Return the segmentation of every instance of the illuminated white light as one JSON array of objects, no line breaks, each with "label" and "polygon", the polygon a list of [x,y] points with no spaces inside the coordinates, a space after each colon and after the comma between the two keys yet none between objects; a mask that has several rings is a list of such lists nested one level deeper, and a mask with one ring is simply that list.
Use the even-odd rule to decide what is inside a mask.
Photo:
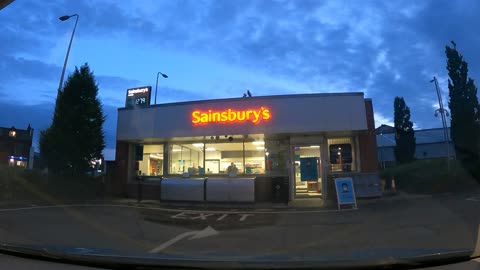
[{"label": "illuminated white light", "polygon": [[182,150],[180,149],[172,149],[172,152],[180,152]]},{"label": "illuminated white light", "polygon": [[206,147],[205,151],[215,151],[215,148],[211,147],[207,148]]},{"label": "illuminated white light", "polygon": [[309,147],[313,148],[319,148],[321,146],[317,145],[313,145]]},{"label": "illuminated white light", "polygon": [[266,156],[268,157],[269,156],[269,152],[266,152]]},{"label": "illuminated white light", "polygon": [[339,155],[341,155],[341,152],[336,153]]},{"label": "illuminated white light", "polygon": [[263,141],[255,141],[251,143],[254,145],[263,145],[266,143]]},{"label": "illuminated white light", "polygon": [[262,146],[257,146],[256,149],[259,150],[263,150],[266,148]]},{"label": "illuminated white light", "polygon": [[202,143],[193,143],[192,145],[196,147],[202,147],[205,145]]}]

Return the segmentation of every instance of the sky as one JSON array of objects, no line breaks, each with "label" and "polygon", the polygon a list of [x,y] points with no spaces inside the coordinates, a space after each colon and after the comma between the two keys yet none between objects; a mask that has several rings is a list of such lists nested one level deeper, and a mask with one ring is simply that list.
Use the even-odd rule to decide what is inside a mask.
[{"label": "sky", "polygon": [[159,78],[157,103],[236,97],[241,97],[248,88],[254,96],[285,94],[350,92],[364,92],[366,98],[372,98],[376,126],[393,123],[393,101],[395,96],[403,96],[410,109],[414,127],[419,129],[441,127],[441,120],[433,115],[438,103],[434,85],[430,81],[434,75],[439,79],[445,105],[448,101],[448,93],[445,48],[453,40],[469,65],[469,76],[474,79],[480,78],[480,36],[477,29],[480,24],[480,1],[447,1],[441,0],[403,1],[243,0],[138,0],[108,0],[50,1],[16,0],[0,11],[0,126],[24,128],[31,124],[35,131],[34,146],[38,152],[38,133],[50,125],[62,67],[75,18],[64,21],[57,19],[63,15],[79,14],[79,18],[67,66],[66,77],[78,66],[88,63],[96,78],[106,118],[104,126],[106,142],[105,159],[114,160],[117,110],[125,105],[126,88],[149,85],[155,89],[156,76],[159,71],[168,75],[169,79]]}]

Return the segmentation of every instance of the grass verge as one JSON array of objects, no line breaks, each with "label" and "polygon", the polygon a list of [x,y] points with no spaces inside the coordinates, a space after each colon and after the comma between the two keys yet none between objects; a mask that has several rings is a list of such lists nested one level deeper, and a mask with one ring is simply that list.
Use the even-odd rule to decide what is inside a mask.
[{"label": "grass verge", "polygon": [[5,203],[26,202],[30,201],[35,202],[42,202],[56,204],[79,202],[103,198],[103,183],[100,179],[87,176],[76,177],[72,177],[56,175],[46,175],[37,170],[32,170],[13,167],[0,166],[0,202]]}]

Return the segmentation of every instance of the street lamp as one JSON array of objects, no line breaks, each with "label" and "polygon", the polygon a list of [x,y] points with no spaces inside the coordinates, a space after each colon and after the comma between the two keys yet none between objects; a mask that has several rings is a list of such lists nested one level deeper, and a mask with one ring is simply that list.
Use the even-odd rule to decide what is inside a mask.
[{"label": "street lamp", "polygon": [[155,99],[154,104],[157,104],[157,95],[158,85],[158,81],[159,75],[162,75],[163,78],[168,78],[168,76],[167,75],[160,72],[158,72],[157,75],[156,82],[155,95]]},{"label": "street lamp", "polygon": [[72,15],[66,15],[59,17],[59,20],[64,21],[65,21],[71,18],[72,17],[76,17],[75,25],[74,26],[69,44],[66,55],[62,71],[60,80],[59,85],[58,91],[60,91],[62,88],[63,81],[67,63],[71,46],[76,28],[79,16],[78,14],[74,14]]},{"label": "street lamp", "polygon": [[449,171],[450,169],[450,161],[449,163],[450,157],[449,135],[447,123],[447,119],[450,115],[448,111],[444,107],[440,89],[437,78],[434,76],[432,80],[429,82],[433,82],[435,85],[438,100],[439,104],[439,108],[435,110],[435,117],[437,117],[439,113],[440,114],[444,133],[444,137],[446,146],[447,156],[447,167]]}]

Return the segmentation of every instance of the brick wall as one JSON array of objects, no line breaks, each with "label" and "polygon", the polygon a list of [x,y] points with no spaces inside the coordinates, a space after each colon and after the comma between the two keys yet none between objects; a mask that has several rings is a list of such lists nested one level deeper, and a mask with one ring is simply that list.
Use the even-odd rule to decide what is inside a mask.
[{"label": "brick wall", "polygon": [[116,146],[116,150],[115,161],[107,163],[107,189],[110,194],[119,195],[125,195],[127,192],[127,188],[128,162],[128,143],[117,142]]},{"label": "brick wall", "polygon": [[366,114],[368,131],[362,132],[359,136],[360,157],[361,167],[361,173],[367,173],[378,172],[378,167],[377,144],[376,139],[374,119],[373,105],[371,99],[365,99]]}]

